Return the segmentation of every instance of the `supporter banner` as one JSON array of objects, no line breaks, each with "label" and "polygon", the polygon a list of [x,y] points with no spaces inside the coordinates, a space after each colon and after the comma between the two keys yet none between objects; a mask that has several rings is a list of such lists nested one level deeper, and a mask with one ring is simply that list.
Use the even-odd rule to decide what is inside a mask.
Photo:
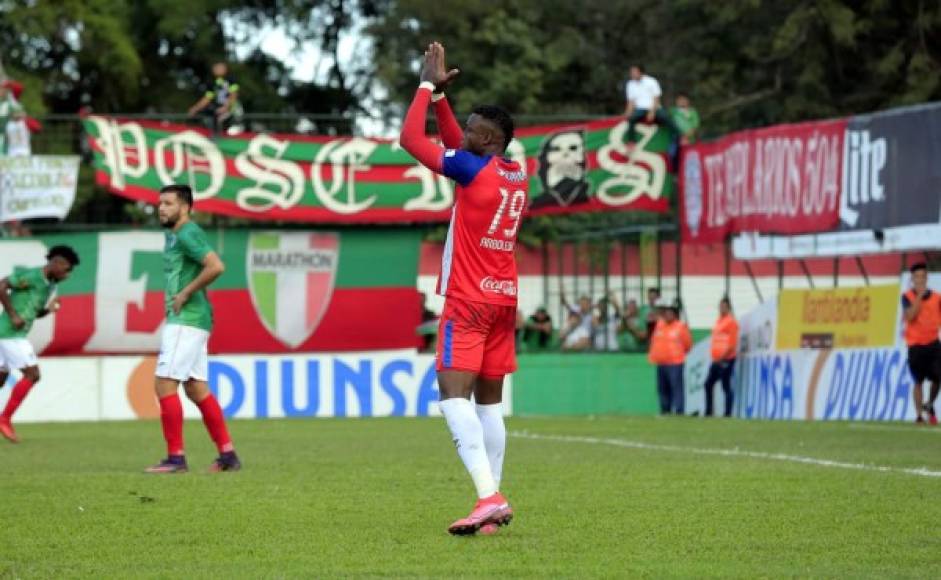
[{"label": "supporter banner", "polygon": [[[325,232],[284,231],[208,230],[209,240],[226,265],[226,272],[210,287],[209,296],[214,312],[214,328],[209,343],[210,353],[280,353],[296,351],[343,351],[416,347],[415,329],[420,322],[420,298],[415,288],[421,233],[406,230]],[[8,275],[15,266],[42,266],[49,247],[56,244],[71,244],[80,255],[81,264],[59,288],[61,311],[37,321],[29,337],[42,354],[157,353],[164,314],[163,233],[137,231],[56,235],[0,240],[0,277]]]},{"label": "supporter banner", "polygon": [[[159,188],[170,183],[188,183],[193,187],[199,211],[256,219],[304,222],[371,223],[447,221],[453,200],[452,182],[418,165],[396,142],[356,137],[311,137],[300,135],[247,134],[214,138],[201,129],[179,125],[91,116],[83,122],[93,149],[97,183],[115,193],[132,199],[155,202]],[[507,155],[524,163],[529,174],[532,215],[589,211],[636,210],[667,212],[674,187],[666,156],[670,139],[669,132],[650,125],[637,125],[639,140],[630,155],[625,144],[626,123],[617,118],[592,122],[519,129]]]},{"label": "supporter banner", "polygon": [[[208,381],[227,417],[260,419],[279,418],[420,416],[439,415],[438,392],[433,356],[417,353],[413,350],[360,353],[272,356],[210,356]],[[21,422],[49,421],[153,419],[159,417],[159,409],[153,390],[155,357],[112,356],[107,358],[91,357],[45,358],[41,361],[43,380],[25,401],[16,418]],[[509,380],[505,386],[504,412],[509,415],[512,408],[512,386]],[[184,397],[184,414],[189,418],[200,418],[199,410]],[[4,405],[11,391],[10,387],[0,390],[0,405]]]},{"label": "supporter banner", "polygon": [[685,241],[705,243],[721,242],[728,233],[747,231],[775,233],[800,233],[830,230],[837,226],[843,162],[843,142],[846,120],[838,120],[778,126],[735,133],[715,142],[694,145],[685,149],[682,164],[682,230]]},{"label": "supporter banner", "polygon": [[64,219],[70,210],[75,199],[80,158],[76,156],[47,156],[20,156],[8,157],[0,156],[0,223],[32,218],[47,217]]},{"label": "supporter banner", "polygon": [[889,227],[931,223],[937,224],[941,215],[941,171],[937,162],[941,157],[941,103],[928,104],[851,117],[846,131],[843,191],[840,207],[840,226],[844,229],[883,229]]},{"label": "supporter banner", "polygon": [[787,350],[803,348],[829,349],[836,348],[886,347],[895,345],[900,304],[900,290],[897,284],[820,290],[806,289],[783,289],[778,299],[779,310],[776,343],[776,350]]}]

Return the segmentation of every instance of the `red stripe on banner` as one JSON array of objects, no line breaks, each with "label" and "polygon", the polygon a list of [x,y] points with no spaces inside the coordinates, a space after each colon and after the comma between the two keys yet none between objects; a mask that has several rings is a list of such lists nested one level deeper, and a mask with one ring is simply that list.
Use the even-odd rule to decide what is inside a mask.
[{"label": "red stripe on banner", "polygon": [[90,339],[94,332],[95,326],[95,301],[93,294],[59,296],[61,307],[55,316],[53,339],[42,352],[43,355],[76,354],[81,353],[85,345]]},{"label": "red stripe on banner", "polygon": [[[374,223],[435,222],[446,221],[450,216],[450,209],[439,211],[405,210],[397,208],[386,208],[368,209],[354,215],[341,215],[324,208],[304,207],[295,207],[288,210],[274,208],[261,212],[253,212],[242,209],[233,202],[214,198],[197,202],[195,210],[244,218],[269,221],[284,221],[318,223],[340,222],[345,223]],[[109,185],[110,179],[105,172],[97,172],[96,181],[116,194],[133,200],[156,203],[158,199],[157,191],[133,185],[127,185],[122,188],[114,188]]]},{"label": "red stripe on banner", "polygon": [[311,336],[295,350],[289,349],[265,329],[256,313],[248,290],[222,290],[209,292],[213,306],[215,327],[208,344],[212,353],[279,353],[303,351],[345,351],[414,348],[420,344],[415,330],[421,321],[421,297],[415,288],[371,288],[334,290],[327,312]]},{"label": "red stripe on banner", "polygon": [[[248,290],[216,290],[208,292],[214,314],[214,327],[209,344],[211,353],[278,353],[320,351],[358,351],[409,348],[420,346],[416,328],[421,322],[421,298],[416,288],[384,288],[334,289],[325,315],[310,337],[296,349],[289,349],[265,329],[256,311]],[[96,328],[94,294],[60,297],[62,308],[56,315],[53,338],[41,355],[55,355],[107,354],[85,349]],[[141,326],[138,332],[156,332],[163,321],[162,311],[155,327],[150,306],[163,300],[163,291],[148,291],[145,297],[147,315],[139,318],[134,324]],[[134,333],[129,322],[126,330]]]},{"label": "red stripe on banner", "polygon": [[126,304],[126,327],[128,332],[142,332],[147,333],[154,332],[163,322],[165,315],[165,296],[164,292],[156,292],[150,291],[145,294],[143,309],[132,303]]}]

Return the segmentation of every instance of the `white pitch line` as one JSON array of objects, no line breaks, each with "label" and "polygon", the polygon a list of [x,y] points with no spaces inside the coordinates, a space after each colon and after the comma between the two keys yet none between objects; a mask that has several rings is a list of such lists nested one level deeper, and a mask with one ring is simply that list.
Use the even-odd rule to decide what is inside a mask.
[{"label": "white pitch line", "polygon": [[931,470],[925,467],[915,468],[903,468],[830,460],[803,456],[742,450],[736,448],[730,449],[690,447],[647,443],[621,439],[578,436],[550,435],[522,432],[510,432],[511,437],[523,439],[601,445],[652,451],[659,451],[727,457],[740,457],[811,465],[821,467],[885,473],[894,473],[933,478],[941,478],[941,471]]}]

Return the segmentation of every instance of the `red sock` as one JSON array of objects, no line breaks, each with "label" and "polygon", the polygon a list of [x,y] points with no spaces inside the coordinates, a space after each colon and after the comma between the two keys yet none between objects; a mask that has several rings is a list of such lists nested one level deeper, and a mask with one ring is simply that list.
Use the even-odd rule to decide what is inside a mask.
[{"label": "red sock", "polygon": [[161,411],[161,420],[164,437],[167,443],[168,455],[184,455],[183,436],[183,411],[181,402],[179,396],[175,393],[159,399]]},{"label": "red sock", "polygon": [[7,421],[11,420],[13,415],[21,404],[34,385],[34,383],[24,376],[14,386],[11,395],[3,412],[0,417]]},{"label": "red sock", "polygon": [[217,446],[219,453],[231,452],[234,448],[226,426],[222,410],[216,398],[211,393],[205,398],[198,405],[203,417],[203,421],[212,439]]}]

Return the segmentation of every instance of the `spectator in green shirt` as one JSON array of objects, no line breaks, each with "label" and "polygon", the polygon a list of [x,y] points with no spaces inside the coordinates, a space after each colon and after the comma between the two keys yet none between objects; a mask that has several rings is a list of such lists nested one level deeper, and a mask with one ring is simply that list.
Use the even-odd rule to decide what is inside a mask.
[{"label": "spectator in green shirt", "polygon": [[697,110],[691,106],[690,97],[684,93],[679,93],[676,97],[675,102],[675,106],[671,108],[670,112],[672,120],[677,127],[680,133],[680,145],[686,145],[697,142],[700,123],[700,118]]}]

